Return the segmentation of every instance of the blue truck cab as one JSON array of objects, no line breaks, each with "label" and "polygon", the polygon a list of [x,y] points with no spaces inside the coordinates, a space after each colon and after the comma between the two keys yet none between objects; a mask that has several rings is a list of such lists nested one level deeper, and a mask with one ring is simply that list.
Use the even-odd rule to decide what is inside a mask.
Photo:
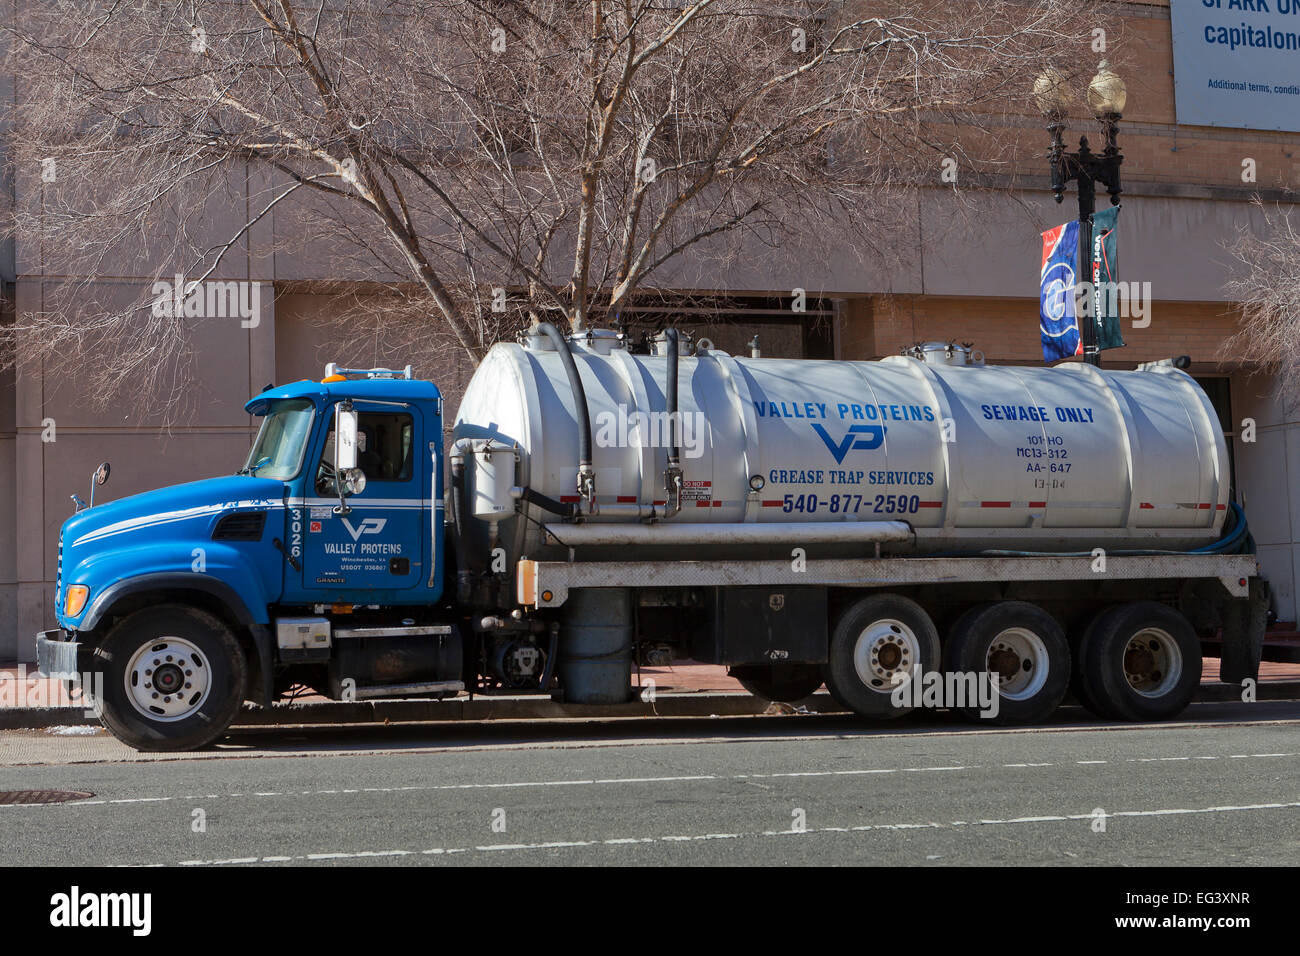
[{"label": "blue truck cab", "polygon": [[269,706],[287,673],[335,697],[453,694],[463,688],[458,621],[444,598],[445,564],[441,396],[435,384],[389,370],[341,371],[330,365],[324,379],[268,388],[245,405],[262,422],[246,463],[236,474],[163,488],[77,511],[60,529],[56,601],[58,629],[37,635],[41,672],[70,680],[89,672],[103,672],[102,719],[116,735],[141,749],[186,749],[205,744],[224,731],[245,699]]}]

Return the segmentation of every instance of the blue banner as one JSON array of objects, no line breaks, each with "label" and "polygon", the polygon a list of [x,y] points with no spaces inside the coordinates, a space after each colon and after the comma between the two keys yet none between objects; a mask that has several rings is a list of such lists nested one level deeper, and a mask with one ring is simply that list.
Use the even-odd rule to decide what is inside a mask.
[{"label": "blue banner", "polygon": [[1075,307],[1076,266],[1078,250],[1079,222],[1072,221],[1043,233],[1043,249],[1040,279],[1040,328],[1044,361],[1049,362],[1083,353],[1083,345]]}]

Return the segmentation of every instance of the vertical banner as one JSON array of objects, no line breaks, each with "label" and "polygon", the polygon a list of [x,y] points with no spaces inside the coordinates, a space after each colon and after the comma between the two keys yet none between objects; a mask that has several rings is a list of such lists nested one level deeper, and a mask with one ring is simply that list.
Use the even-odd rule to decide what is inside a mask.
[{"label": "vertical banner", "polygon": [[1093,214],[1091,295],[1092,305],[1089,318],[1096,323],[1096,339],[1099,350],[1124,347],[1121,331],[1118,273],[1117,224],[1119,207],[1111,207]]},{"label": "vertical banner", "polygon": [[1078,256],[1079,222],[1072,221],[1042,233],[1043,247],[1040,277],[1040,329],[1044,361],[1049,362],[1083,353],[1083,345],[1075,307],[1075,265]]}]

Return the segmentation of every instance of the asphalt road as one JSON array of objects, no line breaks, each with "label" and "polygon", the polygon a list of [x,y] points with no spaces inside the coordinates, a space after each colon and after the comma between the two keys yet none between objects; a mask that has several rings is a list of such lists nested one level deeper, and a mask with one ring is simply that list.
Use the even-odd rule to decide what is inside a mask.
[{"label": "asphalt road", "polygon": [[26,730],[0,734],[0,790],[55,788],[94,791],[93,800],[58,805],[0,806],[0,865],[312,864],[483,865],[635,864],[1194,865],[1297,864],[1300,855],[1300,703],[1194,705],[1183,722],[1160,725],[1096,725],[1070,707],[1050,726],[1028,730],[972,728],[937,715],[896,724],[864,724],[842,717],[784,717],[435,728],[388,728],[241,733],[217,750],[163,759],[138,757],[105,737],[61,737]]}]

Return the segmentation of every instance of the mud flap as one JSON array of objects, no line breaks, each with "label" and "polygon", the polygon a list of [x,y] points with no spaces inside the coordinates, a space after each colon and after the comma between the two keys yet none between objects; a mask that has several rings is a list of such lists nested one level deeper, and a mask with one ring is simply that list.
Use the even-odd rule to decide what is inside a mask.
[{"label": "mud flap", "polygon": [[273,648],[274,637],[269,626],[254,623],[249,629],[256,652],[256,666],[250,668],[249,685],[246,698],[261,708],[269,708],[273,705],[275,679],[274,675]]},{"label": "mud flap", "polygon": [[1223,683],[1238,684],[1247,679],[1257,680],[1268,613],[1270,596],[1267,581],[1258,577],[1251,577],[1248,598],[1231,601],[1225,608],[1223,619],[1222,648],[1220,679]]}]

